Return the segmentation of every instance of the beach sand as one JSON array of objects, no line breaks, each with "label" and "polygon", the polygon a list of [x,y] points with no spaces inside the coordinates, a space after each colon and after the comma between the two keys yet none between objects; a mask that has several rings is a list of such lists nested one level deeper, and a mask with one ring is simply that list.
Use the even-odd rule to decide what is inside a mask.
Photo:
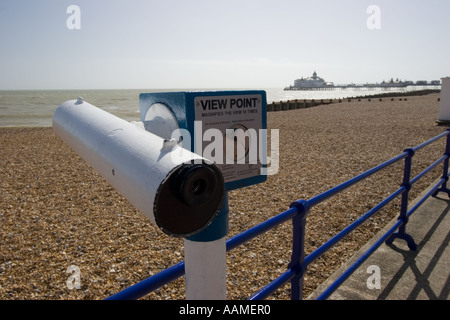
[{"label": "beach sand", "polygon": [[[121,196],[48,128],[0,128],[0,299],[103,299],[184,259],[183,240],[170,237],[162,233]],[[268,113],[268,129],[280,129],[279,173],[268,177],[267,182],[229,193],[231,237],[287,209],[293,200],[311,198],[403,152],[405,148],[415,146],[445,131],[446,127],[436,125],[439,106],[438,93],[425,96],[391,99],[346,102],[295,110]],[[291,252],[292,225],[288,222],[227,253],[227,284],[228,299],[246,299],[286,270]],[[398,188],[401,184],[403,163],[399,163],[313,208],[307,218],[306,253],[311,252]],[[396,200],[309,266],[305,281],[304,297],[311,292],[387,223],[398,215],[400,202]],[[443,139],[416,154],[413,161],[414,173],[420,172],[444,153]],[[185,299],[185,290],[183,277],[148,295],[143,299]],[[413,186],[411,199],[442,174],[439,167]],[[70,290],[66,282],[72,274],[67,272],[70,266],[79,267],[81,288]],[[290,288],[289,283],[273,295],[270,299],[289,299]]]}]

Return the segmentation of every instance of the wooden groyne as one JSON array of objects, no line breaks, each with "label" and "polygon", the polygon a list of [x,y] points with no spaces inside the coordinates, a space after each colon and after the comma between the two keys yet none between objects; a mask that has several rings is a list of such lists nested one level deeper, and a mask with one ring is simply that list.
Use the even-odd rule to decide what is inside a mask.
[{"label": "wooden groyne", "polygon": [[290,110],[314,107],[315,106],[346,102],[375,101],[383,101],[384,98],[387,101],[394,101],[396,98],[400,101],[407,101],[406,96],[417,96],[440,92],[440,90],[422,90],[418,91],[404,92],[390,93],[386,93],[356,97],[347,98],[331,99],[299,99],[283,101],[273,102],[267,105],[267,112]]}]

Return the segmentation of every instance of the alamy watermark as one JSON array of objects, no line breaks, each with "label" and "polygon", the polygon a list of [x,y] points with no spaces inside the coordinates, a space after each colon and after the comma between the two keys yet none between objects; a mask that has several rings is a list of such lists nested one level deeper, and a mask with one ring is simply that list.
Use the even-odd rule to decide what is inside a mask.
[{"label": "alamy watermark", "polygon": [[171,152],[172,161],[176,162],[180,159],[184,158],[186,150],[193,150],[197,154],[219,165],[262,165],[260,172],[261,175],[273,175],[278,172],[279,164],[279,129],[270,129],[270,156],[267,155],[267,149],[268,129],[263,129],[243,128],[239,127],[226,129],[225,132],[215,128],[209,128],[203,132],[202,127],[202,121],[194,121],[194,128],[195,136],[193,149],[191,147],[191,133],[186,129],[178,129],[174,130],[171,136],[171,140],[165,140],[170,150],[175,144],[179,143],[182,148],[179,148],[179,152]]},{"label": "alamy watermark", "polygon": [[366,281],[367,288],[372,290],[375,289],[381,289],[381,274],[380,267],[376,265],[370,265],[367,269],[367,273],[371,274],[372,275],[368,277]]},{"label": "alamy watermark", "polygon": [[81,287],[81,272],[79,267],[75,265],[70,265],[66,271],[66,273],[67,273],[71,274],[66,281],[66,284],[69,290],[78,289],[82,288]]},{"label": "alamy watermark", "polygon": [[379,6],[377,5],[370,5],[369,7],[368,5],[366,12],[369,16],[366,21],[366,25],[369,30],[377,30],[381,29],[381,10]]},{"label": "alamy watermark", "polygon": [[71,5],[67,7],[66,12],[66,13],[71,15],[66,19],[66,25],[69,30],[80,30],[81,28],[81,10],[79,6],[77,5]]}]

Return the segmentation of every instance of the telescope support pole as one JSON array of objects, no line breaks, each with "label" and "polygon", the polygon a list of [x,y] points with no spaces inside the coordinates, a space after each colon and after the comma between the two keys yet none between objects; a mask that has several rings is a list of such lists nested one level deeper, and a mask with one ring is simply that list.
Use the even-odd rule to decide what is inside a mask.
[{"label": "telescope support pole", "polygon": [[184,239],[185,261],[186,300],[226,300],[226,237],[228,230],[228,194],[226,193],[223,205],[219,213],[212,223],[206,229],[191,237]]}]

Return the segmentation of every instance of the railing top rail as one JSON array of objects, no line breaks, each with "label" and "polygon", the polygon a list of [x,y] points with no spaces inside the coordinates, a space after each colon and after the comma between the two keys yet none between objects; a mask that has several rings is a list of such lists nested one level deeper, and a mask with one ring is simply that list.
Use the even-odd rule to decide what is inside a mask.
[{"label": "railing top rail", "polygon": [[346,189],[354,185],[372,175],[408,156],[409,154],[408,150],[417,151],[432,143],[441,138],[450,134],[450,128],[444,132],[425,142],[415,147],[407,149],[402,153],[395,157],[379,165],[364,172],[357,176],[314,197],[307,201],[307,206],[312,207],[341,192]]},{"label": "railing top rail", "polygon": [[263,233],[264,233],[282,223],[291,219],[298,213],[296,208],[291,208],[259,224],[251,228],[246,230],[239,234],[234,236],[227,240],[226,245],[227,251],[228,251],[250,240]]},{"label": "railing top rail", "polygon": [[136,300],[172,281],[173,281],[185,274],[185,265],[184,260],[156,274],[133,285],[107,298],[106,300]]},{"label": "railing top rail", "polygon": [[403,153],[375,167],[337,186],[314,197],[307,201],[308,206],[312,207],[339,193],[365,179],[383,169],[404,158],[408,156],[408,152],[403,152]]},{"label": "railing top rail", "polygon": [[406,187],[401,187],[393,193],[363,215],[356,220],[351,224],[346,227],[340,232],[327,241],[318,248],[309,254],[305,259],[304,264],[308,265],[322,255],[338,242],[344,237],[349,234],[369,218],[385,206],[395,198],[397,197],[405,191],[406,191]]},{"label": "railing top rail", "polygon": [[447,129],[447,130],[431,139],[415,147],[411,148],[414,152],[417,151],[441,138],[450,134],[450,129]]}]

